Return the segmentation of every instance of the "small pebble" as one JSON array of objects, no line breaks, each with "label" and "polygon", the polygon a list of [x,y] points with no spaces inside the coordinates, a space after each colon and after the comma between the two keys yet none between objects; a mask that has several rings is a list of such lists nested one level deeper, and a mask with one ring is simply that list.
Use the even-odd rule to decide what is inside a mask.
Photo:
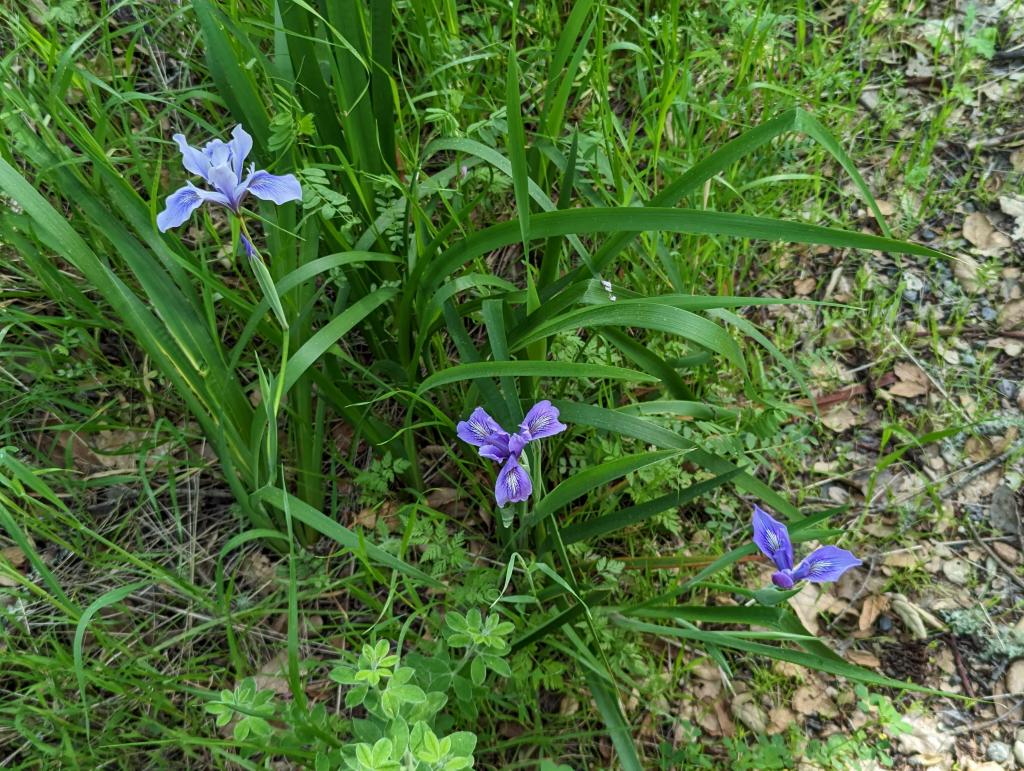
[{"label": "small pebble", "polygon": [[984,306],[981,310],[981,316],[984,321],[989,322],[995,321],[998,315],[998,313],[995,309],[990,306]]},{"label": "small pebble", "polygon": [[966,352],[961,354],[960,358],[961,364],[968,366],[972,366],[976,365],[977,361],[975,356],[972,353]]},{"label": "small pebble", "polygon": [[1013,749],[1013,753],[1018,765],[1024,766],[1024,741],[1018,740],[1014,741]]},{"label": "small pebble", "polygon": [[936,235],[934,231],[927,227],[923,227],[920,232],[920,239],[926,242],[929,242],[935,239]]},{"label": "small pebble", "polygon": [[986,754],[988,759],[998,763],[1004,763],[1010,758],[1011,749],[1006,743],[998,741],[993,741],[988,746]]},{"label": "small pebble", "polygon": [[1012,400],[1016,397],[1018,390],[1018,385],[1013,381],[1004,378],[999,381],[996,387],[998,392],[1005,397]]},{"label": "small pebble", "polygon": [[970,577],[970,567],[964,560],[957,558],[953,558],[942,563],[942,572],[949,581],[960,586],[966,585]]},{"label": "small pebble", "polygon": [[892,617],[886,614],[880,614],[876,621],[876,626],[879,632],[884,634],[890,632],[893,627],[893,621]]},{"label": "small pebble", "polygon": [[917,291],[908,289],[904,291],[902,296],[905,301],[909,303],[916,303],[919,298],[919,294]]}]

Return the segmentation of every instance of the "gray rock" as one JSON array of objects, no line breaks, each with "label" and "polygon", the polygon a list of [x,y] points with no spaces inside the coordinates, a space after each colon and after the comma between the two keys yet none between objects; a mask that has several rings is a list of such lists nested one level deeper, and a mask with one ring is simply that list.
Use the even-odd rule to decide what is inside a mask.
[{"label": "gray rock", "polygon": [[983,320],[987,322],[991,322],[995,321],[998,315],[997,311],[993,307],[989,306],[985,306],[981,308],[981,316]]},{"label": "gray rock", "polygon": [[999,380],[996,386],[998,392],[1006,398],[1011,400],[1016,397],[1018,390],[1018,384],[1006,378]]},{"label": "gray rock", "polygon": [[958,558],[955,558],[944,561],[942,565],[942,571],[945,576],[950,582],[960,586],[965,585],[968,581],[971,573],[969,564],[963,560]]},{"label": "gray rock", "polygon": [[988,513],[989,521],[994,528],[1008,534],[1016,534],[1018,530],[1017,510],[1014,492],[1007,485],[999,484],[993,492]]},{"label": "gray rock", "polygon": [[920,239],[926,242],[929,242],[935,239],[936,235],[934,231],[927,227],[923,227],[920,232]]},{"label": "gray rock", "polygon": [[1018,740],[1014,741],[1013,750],[1013,755],[1019,766],[1024,766],[1024,741]]},{"label": "gray rock", "polygon": [[918,301],[919,297],[919,292],[912,290],[908,289],[904,291],[902,296],[905,301],[909,303],[914,303]]},{"label": "gray rock", "polygon": [[986,753],[988,759],[998,763],[1004,763],[1010,758],[1011,750],[1010,746],[1003,742],[997,741],[993,741],[988,746]]}]

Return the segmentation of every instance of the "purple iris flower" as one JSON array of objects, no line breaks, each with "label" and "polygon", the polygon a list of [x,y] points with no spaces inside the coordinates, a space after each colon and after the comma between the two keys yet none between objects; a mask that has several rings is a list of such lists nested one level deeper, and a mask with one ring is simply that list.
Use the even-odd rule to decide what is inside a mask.
[{"label": "purple iris flower", "polygon": [[[241,125],[236,125],[232,132],[232,139],[226,143],[219,139],[213,139],[200,150],[189,145],[183,134],[176,134],[172,137],[181,150],[183,166],[190,172],[202,178],[213,190],[202,189],[189,182],[166,198],[166,207],[157,217],[157,227],[162,232],[180,225],[189,219],[193,211],[206,202],[222,205],[238,215],[241,203],[246,194],[250,193],[260,199],[280,204],[302,199],[300,184],[293,174],[273,175],[264,170],[257,171],[253,163],[249,164],[248,173],[243,176],[245,161],[253,145],[252,138]],[[245,245],[248,252],[252,245]]]},{"label": "purple iris flower", "polygon": [[532,483],[528,474],[519,462],[522,451],[529,442],[552,436],[566,430],[567,426],[558,420],[559,412],[549,401],[543,400],[533,406],[522,421],[518,432],[511,435],[506,431],[480,407],[474,410],[468,420],[459,422],[457,426],[457,434],[463,441],[478,447],[481,456],[503,464],[496,483],[495,493],[498,506],[502,508],[509,503],[526,501],[532,493]]},{"label": "purple iris flower", "polygon": [[793,549],[786,526],[773,518],[759,506],[755,505],[753,519],[753,541],[767,557],[772,560],[778,569],[772,576],[773,583],[780,588],[789,589],[802,580],[818,583],[836,581],[849,569],[863,564],[851,552],[832,545],[821,546],[793,568]]}]

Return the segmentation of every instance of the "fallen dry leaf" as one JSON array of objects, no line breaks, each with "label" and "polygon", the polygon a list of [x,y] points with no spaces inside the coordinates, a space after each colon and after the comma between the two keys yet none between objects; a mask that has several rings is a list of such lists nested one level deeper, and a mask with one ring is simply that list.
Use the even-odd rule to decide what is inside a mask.
[{"label": "fallen dry leaf", "polygon": [[899,362],[894,367],[894,373],[899,381],[888,389],[888,393],[895,396],[906,398],[912,398],[924,395],[929,391],[929,381],[923,370],[914,364],[907,362]]},{"label": "fallen dry leaf", "polygon": [[769,712],[769,722],[765,732],[771,735],[786,732],[796,721],[796,715],[790,708],[783,706],[778,706],[772,708]]},{"label": "fallen dry leaf", "polygon": [[889,608],[890,602],[887,597],[880,595],[871,595],[865,599],[861,611],[858,622],[858,627],[860,631],[866,631],[872,628],[879,615]]},{"label": "fallen dry leaf", "polygon": [[953,266],[953,273],[965,291],[970,294],[975,294],[979,292],[980,288],[978,277],[980,266],[976,260],[968,255],[959,255],[954,257]]},{"label": "fallen dry leaf", "polygon": [[999,311],[996,320],[997,325],[1000,330],[1005,332],[1015,330],[1020,327],[1024,326],[1024,298],[1007,302]]},{"label": "fallen dry leaf", "polygon": [[880,668],[881,663],[878,657],[868,652],[855,650],[850,650],[846,652],[846,657],[850,662],[867,668],[876,669]]},{"label": "fallen dry leaf", "polygon": [[787,601],[808,631],[816,636],[820,630],[818,614],[823,611],[841,611],[846,604],[832,595],[829,590],[807,583],[801,590]]},{"label": "fallen dry leaf", "polygon": [[1024,172],[1024,149],[1019,149],[1012,151],[1009,158],[1012,169],[1016,172]]},{"label": "fallen dry leaf", "polygon": [[732,700],[732,712],[736,719],[754,733],[765,733],[767,726],[767,716],[764,709],[753,700],[753,693],[742,693]]},{"label": "fallen dry leaf", "polygon": [[821,422],[828,428],[836,433],[840,433],[848,429],[861,424],[864,420],[852,411],[849,407],[844,406],[840,406],[822,415]]},{"label": "fallen dry leaf", "polygon": [[813,292],[817,284],[817,279],[813,277],[805,277],[794,282],[794,291],[796,295],[803,296],[807,296]]},{"label": "fallen dry leaf", "polygon": [[886,217],[893,216],[896,212],[896,206],[890,201],[883,199],[877,199],[876,203],[881,214]]},{"label": "fallen dry leaf", "polygon": [[794,709],[803,716],[818,715],[828,718],[837,717],[838,710],[833,700],[825,693],[822,684],[800,686],[793,695],[791,702]]},{"label": "fallen dry leaf", "polygon": [[996,256],[1011,245],[1010,239],[1004,234],[996,230],[987,216],[981,212],[973,212],[965,218],[963,229],[963,235],[966,240],[976,247],[979,253],[986,256]]},{"label": "fallen dry leaf", "polygon": [[883,557],[882,564],[887,567],[906,568],[915,568],[921,561],[921,557],[913,552],[905,550],[903,550],[887,554]]},{"label": "fallen dry leaf", "polygon": [[986,347],[1001,349],[1009,358],[1015,358],[1021,355],[1024,350],[1024,342],[1017,340],[999,337],[990,340],[986,343]]}]

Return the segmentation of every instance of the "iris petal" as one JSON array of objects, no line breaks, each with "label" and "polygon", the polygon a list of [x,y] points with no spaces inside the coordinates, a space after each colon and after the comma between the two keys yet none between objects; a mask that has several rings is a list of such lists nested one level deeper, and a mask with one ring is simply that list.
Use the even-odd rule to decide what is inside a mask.
[{"label": "iris petal", "polygon": [[754,542],[766,556],[773,561],[780,570],[787,570],[793,567],[793,550],[786,526],[773,518],[759,506],[755,505],[753,519],[753,538]]},{"label": "iris petal", "polygon": [[202,204],[203,200],[195,188],[190,185],[186,185],[168,196],[165,203],[165,209],[158,214],[156,220],[157,226],[161,233],[171,228],[177,227],[189,219],[193,211]]},{"label": "iris petal", "polygon": [[201,151],[193,147],[188,144],[184,135],[179,133],[173,135],[172,138],[178,145],[182,155],[182,164],[187,171],[206,179],[210,166],[209,158]]},{"label": "iris petal", "polygon": [[253,139],[244,129],[240,123],[234,127],[232,134],[232,139],[228,144],[230,149],[232,166],[235,173],[236,182],[241,180],[244,167],[244,163],[252,148],[253,144]]},{"label": "iris petal", "polygon": [[847,550],[831,545],[826,545],[817,549],[805,558],[792,572],[793,580],[805,580],[817,583],[836,581],[848,570],[863,563]]},{"label": "iris petal", "polygon": [[226,162],[210,168],[208,179],[211,185],[229,201],[229,205],[232,210],[237,210],[241,196],[237,194],[237,181],[234,172],[229,163]]},{"label": "iris petal", "polygon": [[496,483],[495,493],[498,506],[503,508],[509,503],[526,501],[532,493],[532,483],[529,476],[514,457],[508,459],[499,474]]},{"label": "iris petal", "polygon": [[527,440],[531,441],[551,436],[566,430],[567,426],[559,421],[559,411],[547,400],[543,400],[534,405],[527,414],[520,426],[522,432]]},{"label": "iris petal", "polygon": [[302,199],[301,187],[296,177],[292,174],[280,175],[273,175],[265,171],[261,170],[250,175],[245,184],[246,189],[258,198],[271,201],[278,205],[293,201]]},{"label": "iris petal", "polygon": [[491,442],[494,437],[504,436],[506,445],[508,440],[508,435],[501,427],[482,407],[478,407],[471,414],[467,421],[462,421],[457,424],[456,431],[460,439],[475,446],[482,447]]}]

